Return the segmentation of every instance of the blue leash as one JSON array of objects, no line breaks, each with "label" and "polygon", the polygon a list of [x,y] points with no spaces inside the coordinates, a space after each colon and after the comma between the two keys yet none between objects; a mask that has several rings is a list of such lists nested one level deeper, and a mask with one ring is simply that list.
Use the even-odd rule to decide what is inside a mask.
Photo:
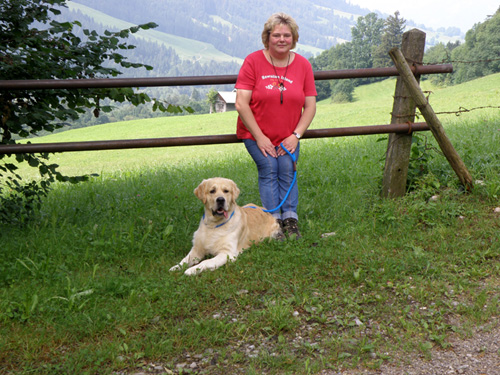
[{"label": "blue leash", "polygon": [[270,213],[279,210],[282,206],[288,197],[296,181],[297,176],[296,159],[295,155],[290,153],[288,149],[286,149],[282,142],[280,145],[292,159],[293,163],[294,176],[289,188],[283,200],[277,207],[273,209],[263,210],[264,212],[268,212]]}]

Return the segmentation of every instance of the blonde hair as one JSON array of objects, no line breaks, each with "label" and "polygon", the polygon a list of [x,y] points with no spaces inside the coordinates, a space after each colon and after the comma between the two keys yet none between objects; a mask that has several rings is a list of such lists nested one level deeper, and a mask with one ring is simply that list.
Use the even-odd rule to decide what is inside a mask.
[{"label": "blonde hair", "polygon": [[291,31],[293,38],[292,49],[295,48],[299,38],[299,34],[298,32],[299,28],[295,20],[290,16],[284,13],[275,13],[270,17],[264,25],[264,28],[262,32],[262,41],[266,49],[270,48],[269,47],[269,41],[270,35],[272,31],[276,26],[280,25],[284,25],[289,27]]}]

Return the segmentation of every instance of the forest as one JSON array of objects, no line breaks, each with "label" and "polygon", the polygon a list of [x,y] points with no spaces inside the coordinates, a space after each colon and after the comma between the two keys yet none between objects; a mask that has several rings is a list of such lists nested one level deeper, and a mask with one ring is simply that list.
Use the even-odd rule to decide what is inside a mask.
[{"label": "forest", "polygon": [[500,6],[495,14],[484,22],[476,24],[471,30],[467,31],[464,43],[449,43],[445,44],[441,43],[429,49],[424,58],[425,63],[434,63],[438,62],[447,63],[456,63],[456,68],[452,75],[440,75],[432,76],[430,79],[439,84],[446,85],[458,84],[495,73],[500,72]]}]

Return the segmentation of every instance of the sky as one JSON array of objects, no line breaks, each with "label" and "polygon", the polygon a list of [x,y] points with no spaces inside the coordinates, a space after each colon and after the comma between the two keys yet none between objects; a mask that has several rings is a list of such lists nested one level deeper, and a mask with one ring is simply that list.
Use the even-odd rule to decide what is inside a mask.
[{"label": "sky", "polygon": [[488,15],[493,15],[500,6],[500,0],[423,0],[415,1],[393,0],[347,0],[352,4],[358,5],[369,10],[377,10],[392,15],[397,10],[399,10],[401,17],[407,20],[412,20],[418,25],[422,24],[428,27],[435,29],[442,27],[458,27],[464,33],[472,28],[474,24],[484,22]]}]

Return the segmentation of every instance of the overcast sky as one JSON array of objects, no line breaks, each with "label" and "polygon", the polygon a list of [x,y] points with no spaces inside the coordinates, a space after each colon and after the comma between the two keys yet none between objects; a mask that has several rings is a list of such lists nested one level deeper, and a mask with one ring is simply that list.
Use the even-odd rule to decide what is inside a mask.
[{"label": "overcast sky", "polygon": [[355,4],[373,11],[376,10],[392,15],[398,9],[403,19],[412,20],[417,24],[423,24],[429,27],[436,29],[440,27],[459,27],[464,33],[473,27],[473,25],[480,22],[484,22],[488,15],[493,15],[500,6],[500,0],[425,0],[413,1],[390,0],[348,0],[351,4]]}]

